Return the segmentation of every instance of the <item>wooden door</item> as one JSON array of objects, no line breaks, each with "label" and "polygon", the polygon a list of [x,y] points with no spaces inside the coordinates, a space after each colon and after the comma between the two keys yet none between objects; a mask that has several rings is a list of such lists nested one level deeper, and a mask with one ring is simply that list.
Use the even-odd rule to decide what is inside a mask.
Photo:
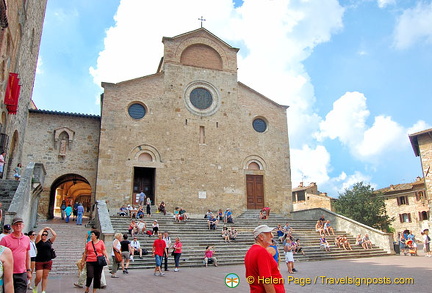
[{"label": "wooden door", "polygon": [[137,195],[143,190],[147,197],[150,197],[153,206],[155,203],[155,194],[154,190],[155,190],[154,186],[155,178],[155,168],[148,168],[134,167],[134,179],[132,195],[132,204],[136,205],[138,203],[138,199]]},{"label": "wooden door", "polygon": [[246,175],[247,191],[247,209],[262,209],[264,206],[264,195],[263,176],[261,175]]}]

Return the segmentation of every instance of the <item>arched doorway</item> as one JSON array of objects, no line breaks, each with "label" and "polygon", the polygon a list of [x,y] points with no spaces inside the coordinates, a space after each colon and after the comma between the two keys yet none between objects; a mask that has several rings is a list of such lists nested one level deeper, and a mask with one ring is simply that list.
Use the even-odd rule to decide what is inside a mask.
[{"label": "arched doorway", "polygon": [[60,216],[60,207],[63,200],[65,200],[66,204],[70,204],[72,206],[76,203],[82,203],[86,212],[90,211],[92,203],[91,197],[92,189],[88,181],[83,177],[79,175],[75,174],[66,174],[56,179],[51,186],[50,193],[49,211],[48,218],[51,219],[55,216]]}]

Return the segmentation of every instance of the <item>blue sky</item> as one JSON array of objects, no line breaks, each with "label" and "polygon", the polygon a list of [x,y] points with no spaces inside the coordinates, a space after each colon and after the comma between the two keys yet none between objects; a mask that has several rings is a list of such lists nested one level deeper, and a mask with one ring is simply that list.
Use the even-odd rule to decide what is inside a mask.
[{"label": "blue sky", "polygon": [[229,0],[165,0],[153,1],[131,0],[77,0],[71,1],[49,0],[46,15],[34,92],[34,100],[38,108],[70,112],[100,114],[99,98],[102,91],[101,82],[117,82],[155,73],[163,53],[162,36],[172,37],[198,28],[200,15],[206,18],[203,26],[231,45],[240,49],[238,56],[238,80],[281,104],[291,106],[288,110],[292,178],[293,188],[301,181],[317,183],[320,191],[335,197],[356,182],[363,181],[377,188],[414,181],[416,177],[422,175],[420,161],[414,154],[409,143],[408,134],[431,128],[432,64],[432,0],[417,1],[403,0],[249,0],[233,2]]}]

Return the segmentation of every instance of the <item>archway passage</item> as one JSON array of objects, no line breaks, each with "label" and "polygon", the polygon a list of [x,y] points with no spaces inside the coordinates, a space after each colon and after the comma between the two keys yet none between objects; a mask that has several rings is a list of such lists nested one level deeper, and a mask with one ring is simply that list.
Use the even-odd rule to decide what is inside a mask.
[{"label": "archway passage", "polygon": [[66,204],[72,206],[76,203],[82,203],[86,212],[91,211],[92,201],[91,197],[92,189],[88,181],[83,177],[79,175],[75,174],[65,174],[56,179],[51,186],[49,207],[48,214],[48,218],[50,219],[54,218],[55,215],[60,216],[60,207],[63,200],[65,200]]}]

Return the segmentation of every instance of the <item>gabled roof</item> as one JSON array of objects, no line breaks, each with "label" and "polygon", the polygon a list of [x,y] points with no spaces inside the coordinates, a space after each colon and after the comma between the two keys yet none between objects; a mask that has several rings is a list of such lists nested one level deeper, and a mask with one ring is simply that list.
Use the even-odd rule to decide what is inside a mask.
[{"label": "gabled roof", "polygon": [[243,83],[239,81],[238,80],[238,85],[244,87],[260,96],[264,99],[279,107],[282,107],[288,110],[289,106],[285,105],[282,105],[276,102],[262,94],[246,85]]},{"label": "gabled roof", "polygon": [[418,137],[426,134],[432,137],[432,129],[428,129],[423,131],[411,134],[409,136],[410,141],[416,157],[417,157],[421,154],[420,153],[418,142]]},{"label": "gabled roof", "polygon": [[164,37],[162,38],[162,42],[166,39],[168,40],[183,37],[189,35],[197,33],[195,32],[203,31],[216,39],[228,47],[237,51],[239,51],[239,48],[237,48],[233,47],[208,30],[202,27],[195,30],[184,33],[181,34],[173,37]]}]

